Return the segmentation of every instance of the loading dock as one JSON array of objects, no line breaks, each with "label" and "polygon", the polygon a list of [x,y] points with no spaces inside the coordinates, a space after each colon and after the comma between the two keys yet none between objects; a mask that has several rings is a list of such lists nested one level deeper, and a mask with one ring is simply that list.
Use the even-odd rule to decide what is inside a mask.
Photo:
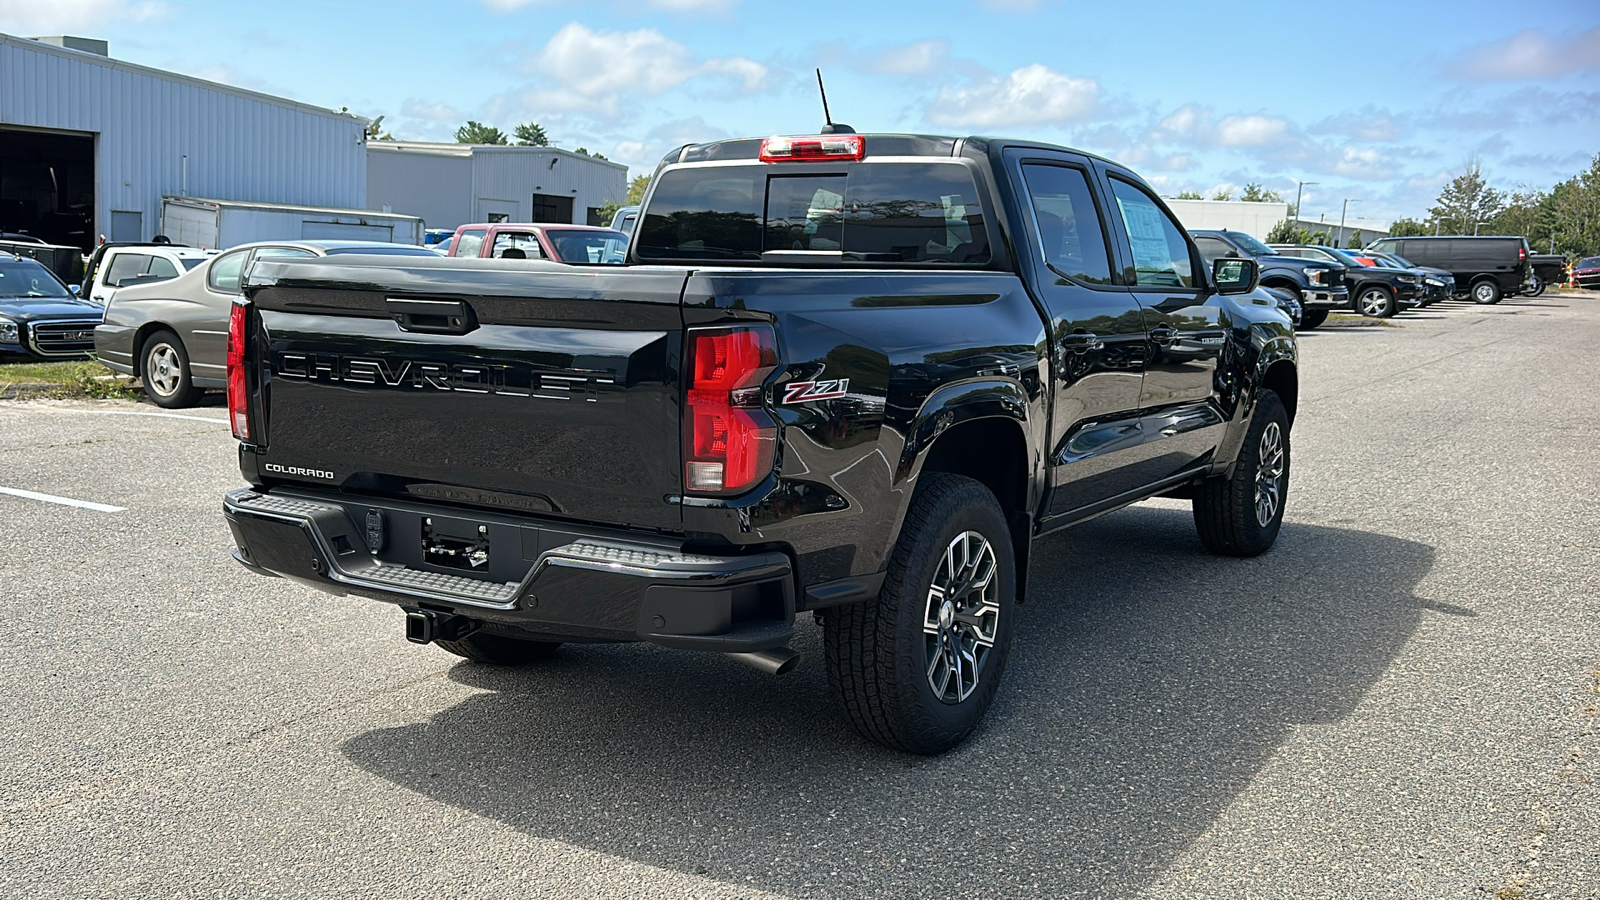
[{"label": "loading dock", "polygon": [[87,252],[94,244],[95,176],[95,136],[91,133],[60,132],[0,126],[0,231],[32,235],[52,244],[74,246]]}]

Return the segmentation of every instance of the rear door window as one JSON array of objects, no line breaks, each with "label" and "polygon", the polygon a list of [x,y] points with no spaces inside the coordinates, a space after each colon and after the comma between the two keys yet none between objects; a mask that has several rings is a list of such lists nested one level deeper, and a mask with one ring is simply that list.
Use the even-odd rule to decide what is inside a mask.
[{"label": "rear door window", "polygon": [[520,255],[512,253],[512,258],[539,259],[544,257],[537,238],[533,233],[523,232],[501,231],[496,234],[491,249],[491,257],[504,258],[508,250],[520,250]]},{"label": "rear door window", "polygon": [[[1056,165],[1026,164],[1021,168],[1028,188],[1044,260],[1059,273],[1084,282],[1107,284],[1111,281],[1110,255],[1103,228],[1085,173],[1077,168]],[[1214,242],[1230,250],[1219,240]]]},{"label": "rear door window", "polygon": [[127,252],[115,254],[106,272],[104,281],[108,285],[114,287],[120,286],[123,281],[144,274],[148,269],[151,259],[149,255]]},{"label": "rear door window", "polygon": [[840,172],[793,174],[768,166],[732,168],[726,166],[670,170],[662,175],[640,225],[637,240],[639,257],[649,259],[745,260],[782,259],[791,254],[813,254],[840,261],[896,264],[983,265],[991,259],[983,208],[970,172],[960,163],[861,163]]}]

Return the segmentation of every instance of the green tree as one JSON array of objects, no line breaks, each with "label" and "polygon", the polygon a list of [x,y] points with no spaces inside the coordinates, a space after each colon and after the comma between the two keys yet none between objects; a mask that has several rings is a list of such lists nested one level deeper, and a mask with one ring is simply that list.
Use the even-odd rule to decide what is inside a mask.
[{"label": "green tree", "polygon": [[642,174],[632,179],[629,183],[626,198],[626,205],[640,205],[650,183],[651,176]]},{"label": "green tree", "polygon": [[1278,192],[1266,189],[1260,183],[1250,183],[1245,187],[1240,199],[1247,202],[1283,202],[1283,198]]},{"label": "green tree", "polygon": [[530,146],[545,147],[550,146],[550,141],[544,128],[540,124],[530,122],[517,125],[514,129],[514,137],[518,146]]},{"label": "green tree", "polygon": [[1278,221],[1269,231],[1266,239],[1267,243],[1303,244],[1302,235],[1306,230],[1297,226],[1288,219]]},{"label": "green tree", "polygon": [[508,145],[507,136],[496,127],[470,120],[454,133],[457,143],[468,144]]},{"label": "green tree", "polygon": [[1233,198],[1233,193],[1231,188],[1224,187],[1216,190],[1210,199],[1216,201],[1231,201]]},{"label": "green tree", "polygon": [[1432,234],[1431,229],[1425,224],[1409,218],[1402,218],[1394,221],[1389,231],[1392,237],[1422,236]]},{"label": "green tree", "polygon": [[1179,193],[1175,199],[1184,200],[1200,200],[1204,198],[1199,192],[1191,190],[1186,190]]},{"label": "green tree", "polygon": [[593,152],[589,151],[584,147],[579,147],[573,152],[580,155],[587,156],[593,158],[603,160],[608,159],[604,155],[598,152]]},{"label": "green tree", "polygon": [[1349,236],[1347,242],[1346,249],[1359,249],[1363,247],[1362,232],[1358,229],[1354,229]]},{"label": "green tree", "polygon": [[1470,235],[1492,220],[1505,205],[1504,195],[1490,186],[1482,172],[1481,161],[1475,157],[1468,160],[1461,173],[1444,186],[1430,214],[1442,233]]}]

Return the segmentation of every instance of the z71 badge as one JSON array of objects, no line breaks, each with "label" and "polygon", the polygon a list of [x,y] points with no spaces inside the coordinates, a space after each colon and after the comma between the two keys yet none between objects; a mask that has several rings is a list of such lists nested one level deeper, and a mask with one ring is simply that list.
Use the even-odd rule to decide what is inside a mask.
[{"label": "z71 badge", "polygon": [[792,382],[785,385],[785,391],[782,404],[791,404],[844,397],[848,392],[849,379],[840,379],[836,380],[827,380]]}]

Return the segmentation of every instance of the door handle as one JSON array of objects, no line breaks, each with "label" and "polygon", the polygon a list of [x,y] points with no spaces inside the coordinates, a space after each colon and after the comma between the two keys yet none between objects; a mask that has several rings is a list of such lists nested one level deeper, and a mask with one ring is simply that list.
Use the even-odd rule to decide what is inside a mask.
[{"label": "door handle", "polygon": [[1104,349],[1104,341],[1094,334],[1082,333],[1074,333],[1064,336],[1061,340],[1062,352],[1070,352],[1080,355]]},{"label": "door handle", "polygon": [[1151,340],[1160,344],[1169,344],[1176,340],[1179,334],[1178,330],[1170,326],[1163,325],[1152,329],[1149,333]]},{"label": "door handle", "polygon": [[478,326],[472,307],[463,301],[445,301],[386,298],[385,305],[391,316],[401,329],[409,332],[463,335],[475,330]]}]

